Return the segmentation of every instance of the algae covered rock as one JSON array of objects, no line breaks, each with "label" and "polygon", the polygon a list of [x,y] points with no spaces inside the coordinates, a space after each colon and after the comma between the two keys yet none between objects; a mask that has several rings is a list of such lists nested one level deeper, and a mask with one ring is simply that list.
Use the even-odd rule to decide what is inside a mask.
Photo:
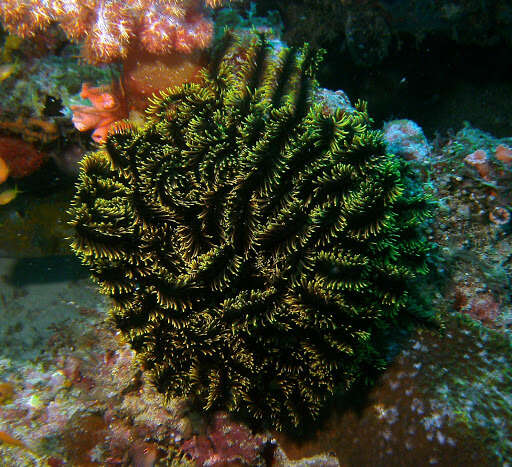
[{"label": "algae covered rock", "polygon": [[153,102],[144,129],[126,127],[109,136],[102,150],[84,157],[76,195],[71,210],[76,235],[72,246],[106,295],[112,298],[111,318],[151,373],[158,389],[169,396],[187,396],[207,410],[223,408],[275,426],[301,425],[317,416],[321,407],[336,388],[347,388],[372,368],[383,366],[382,331],[410,321],[413,311],[408,289],[424,271],[429,248],[418,229],[429,213],[429,203],[405,175],[405,163],[385,152],[380,132],[372,130],[365,106],[360,103],[352,114],[341,110],[329,115],[311,101],[319,55],[308,48],[282,50],[276,58],[264,36],[258,36],[241,52],[234,38],[227,34],[215,53],[201,84],[186,84],[169,90]]}]

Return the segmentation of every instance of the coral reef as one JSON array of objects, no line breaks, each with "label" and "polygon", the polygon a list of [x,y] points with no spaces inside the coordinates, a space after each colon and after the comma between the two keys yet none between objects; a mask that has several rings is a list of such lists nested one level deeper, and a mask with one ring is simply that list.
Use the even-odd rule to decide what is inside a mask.
[{"label": "coral reef", "polygon": [[[207,459],[221,462],[219,453],[227,451],[237,454],[233,439],[240,436],[254,446],[269,435],[253,435],[246,427],[215,413],[210,425],[196,414],[187,414],[181,401],[172,400],[167,402],[152,387],[133,351],[121,343],[118,335],[105,320],[106,307],[85,278],[61,273],[65,267],[62,261],[52,263],[58,279],[44,285],[30,282],[47,271],[50,264],[44,261],[35,269],[32,258],[19,282],[11,273],[16,262],[0,259],[1,300],[4,306],[0,307],[0,430],[30,449],[0,442],[0,465],[40,467],[71,465],[90,465],[121,466],[153,459],[155,448],[167,458],[180,448],[193,447]],[[512,352],[504,336],[459,319],[448,319],[445,335],[423,331],[413,335],[403,350],[364,399],[360,391],[352,392],[346,406],[330,409],[330,418],[313,438],[297,440],[276,433],[265,463],[257,463],[257,456],[239,458],[253,467],[270,465],[278,467],[386,465],[415,464],[420,459],[435,465],[499,465],[511,457],[510,437],[512,404],[509,397],[512,380],[510,369]],[[161,459],[153,465],[167,465]]]},{"label": "coral reef", "polygon": [[407,179],[403,161],[385,153],[380,132],[372,130],[363,103],[352,114],[341,110],[327,116],[310,99],[319,57],[308,48],[300,50],[283,49],[277,60],[268,60],[269,46],[264,37],[257,37],[241,56],[229,33],[221,43],[201,85],[189,84],[170,90],[154,101],[146,127],[141,130],[127,128],[109,136],[102,151],[85,156],[71,213],[76,236],[72,246],[106,294],[114,299],[111,318],[143,360],[159,390],[168,395],[189,396],[205,410],[222,407],[277,426],[298,425],[317,416],[322,405],[338,386],[345,388],[382,365],[385,329],[405,325],[424,315],[408,294],[417,276],[426,272],[425,259],[430,248],[417,230],[430,211],[419,186]]},{"label": "coral reef", "polygon": [[407,160],[415,160],[424,163],[429,156],[431,151],[430,145],[426,139],[422,129],[413,121],[405,119],[400,120],[393,120],[385,123],[383,129],[383,135],[387,150],[392,153],[402,157]]},{"label": "coral reef", "polygon": [[0,131],[2,136],[20,138],[29,143],[33,143],[37,149],[45,153],[56,152],[71,142],[76,142],[79,136],[71,124],[71,106],[86,104],[79,96],[83,81],[105,84],[112,80],[112,71],[84,63],[75,58],[79,51],[76,45],[67,44],[60,49],[59,56],[47,55],[40,57],[32,57],[20,51],[18,71],[15,76],[10,76],[0,83]]},{"label": "coral reef", "polygon": [[[160,90],[173,85],[196,80],[196,74],[204,65],[204,57],[201,53],[209,44],[213,34],[213,24],[204,7],[218,7],[224,2],[217,0],[146,0],[142,1],[100,0],[63,2],[59,0],[44,2],[33,0],[15,1],[7,0],[0,2],[0,19],[7,31],[25,38],[38,38],[39,43],[48,36],[52,24],[58,24],[70,41],[83,45],[82,53],[88,63],[96,65],[106,63],[124,64],[121,82],[114,78],[109,93],[115,99],[105,108],[94,103],[92,108],[79,107],[73,103],[74,124],[81,131],[94,130],[93,139],[97,142],[102,141],[114,122],[127,117],[130,110],[144,110],[147,105],[147,97]],[[6,113],[17,107],[7,104],[15,98],[20,99],[27,103],[31,113],[34,108],[42,107],[39,96],[34,96],[31,79],[19,80],[13,84],[27,88],[20,96],[18,92],[10,93],[4,101]],[[0,70],[0,79],[7,79],[15,73],[21,75],[20,67],[14,64],[5,64],[5,71]],[[52,92],[51,97],[63,94],[67,102],[67,91],[71,86],[67,81],[64,91]],[[57,80],[67,79],[67,74],[55,73],[54,67],[49,71],[58,75]],[[47,78],[43,87],[51,87],[56,80]],[[8,58],[11,50],[6,41],[4,48]],[[84,88],[82,98],[92,97]],[[55,57],[56,62],[62,61],[65,57]],[[69,68],[74,71],[78,66],[73,65]],[[85,83],[96,81],[85,78]],[[59,56],[63,55],[59,49]]]},{"label": "coral reef", "polygon": [[227,465],[240,465],[252,466],[264,464],[263,456],[266,440],[264,436],[258,435],[253,435],[248,428],[240,424],[233,422],[226,414],[219,412],[215,414],[211,424],[207,428],[206,435],[194,436],[190,439],[185,441],[180,447],[182,451],[190,456],[199,465],[206,465],[214,467],[221,467]]},{"label": "coral reef", "polygon": [[59,137],[59,127],[54,123],[47,120],[35,118],[25,118],[19,117],[14,120],[0,121],[0,132],[18,137],[29,143],[37,143],[40,145],[44,145],[56,141]]},{"label": "coral reef", "polygon": [[[69,465],[78,466],[109,465],[176,465],[191,466],[178,451],[175,443],[191,435],[189,425],[182,417],[179,402],[164,405],[163,399],[140,373],[140,366],[129,348],[120,344],[111,329],[105,326],[104,315],[105,311],[87,279],[77,277],[78,268],[72,273],[63,274],[64,261],[55,262],[57,273],[50,284],[40,285],[33,258],[21,281],[12,275],[12,268],[19,267],[19,261],[15,261],[2,259],[0,265],[2,272],[2,301],[5,305],[0,310],[2,352],[0,356],[0,441],[0,464],[7,466],[33,466],[40,467]],[[5,443],[4,433],[24,446]],[[165,458],[169,463],[153,464],[156,450],[159,458]]]},{"label": "coral reef", "polygon": [[[442,255],[437,266],[445,273],[443,291],[446,300],[438,306],[445,312],[454,310],[468,315],[489,327],[508,333],[512,327],[510,283],[512,250],[510,234],[512,230],[510,219],[512,210],[512,170],[508,163],[503,161],[503,148],[512,146],[512,138],[499,138],[467,125],[462,129],[444,139],[436,140],[433,145],[430,168],[426,175],[431,179],[435,197],[439,200],[439,222],[434,225],[432,238],[439,244]],[[479,152],[483,155],[484,168],[476,164],[474,154]]]},{"label": "coral reef", "polygon": [[0,137],[0,156],[9,168],[9,176],[16,178],[22,178],[32,173],[41,167],[41,166],[47,158],[47,156],[34,148],[31,144],[27,143],[20,139],[9,137]]},{"label": "coral reef", "polygon": [[119,80],[114,80],[110,85],[93,88],[87,83],[82,84],[81,99],[89,99],[91,106],[81,105],[70,105],[73,114],[72,121],[76,129],[83,131],[94,130],[91,135],[92,139],[98,143],[103,142],[116,123],[124,119],[137,120],[149,104],[149,98],[163,89],[185,83],[199,82],[201,78],[200,72],[206,63],[206,55],[201,53],[175,54],[165,56],[143,53],[133,53],[124,61],[122,74]]},{"label": "coral reef", "polygon": [[[271,307],[256,309],[251,316],[240,292],[268,291],[274,278],[289,280],[282,262],[305,249],[271,254],[255,241],[245,259],[261,274],[261,282],[239,283],[254,276],[226,274],[226,283],[215,283],[205,275],[205,250],[230,243],[229,210],[257,163],[255,149],[266,135],[276,157],[278,182],[253,190],[249,205],[256,217],[248,225],[256,236],[264,227],[260,212],[262,195],[270,199],[285,176],[298,142],[324,140],[310,133],[309,122],[332,122],[346,146],[331,148],[331,154],[348,156],[355,136],[367,134],[352,127],[363,111],[342,92],[312,87],[308,120],[283,128],[279,105],[264,105],[269,87],[250,86],[246,113],[241,117],[233,87],[242,87],[253,56],[235,53],[218,69],[225,87],[216,93],[214,67],[204,82],[200,71],[211,55],[202,51],[156,55],[139,46],[114,66],[95,66],[78,59],[80,45],[70,43],[56,23],[32,40],[0,34],[0,139],[22,140],[50,160],[30,175],[14,179],[0,153],[0,300],[0,465],[21,467],[229,465],[259,467],[399,465],[508,465],[512,456],[512,235],[512,148],[509,81],[498,86],[500,68],[508,74],[510,51],[485,48],[511,36],[512,3],[501,0],[306,0],[245,2],[240,8],[211,13],[217,31],[222,31],[221,15],[233,26],[268,30],[272,23],[256,17],[261,5],[295,8],[294,16],[284,17],[290,38],[293,28],[328,46],[332,67],[320,67],[319,82],[369,100],[372,117],[384,122],[383,143],[370,158],[403,165],[381,151],[412,161],[405,164],[438,200],[437,221],[428,223],[425,238],[439,246],[427,257],[432,274],[418,285],[430,293],[428,307],[443,316],[443,333],[423,329],[403,335],[390,324],[388,334],[371,331],[378,350],[381,336],[391,344],[385,354],[387,367],[370,387],[355,382],[345,394],[341,375],[338,396],[326,402],[311,433],[260,432],[229,413],[230,384],[249,366],[250,383],[277,404],[286,419],[285,390],[256,380],[257,370],[265,377],[301,352],[308,366],[323,340],[284,343],[264,346],[276,336],[308,337],[327,320],[290,307],[281,315]],[[197,83],[172,102],[164,101],[145,129],[118,129],[110,139],[130,162],[120,168],[111,164],[121,157],[104,143],[105,171],[87,173],[97,188],[85,201],[93,219],[113,219],[112,212],[126,216],[93,228],[111,235],[107,253],[94,270],[108,286],[119,279],[103,266],[109,261],[131,276],[116,283],[134,289],[113,292],[115,309],[109,315],[110,297],[100,296],[68,246],[73,232],[66,215],[73,193],[69,177],[78,178],[79,160],[92,141],[72,128],[70,106],[86,104],[78,98],[84,82],[110,93],[124,110],[145,109],[147,98],[168,86]],[[200,382],[191,378],[182,395],[197,395],[203,405],[214,380],[205,370],[219,369],[222,393],[209,412],[156,390],[151,358],[156,346],[185,356],[184,368],[198,361]],[[306,162],[284,186],[283,201],[275,210],[285,210],[292,189],[317,182],[298,194],[308,216],[329,179],[320,172],[333,170],[320,145],[317,159]],[[206,207],[205,194],[226,190],[228,199],[215,200],[221,230],[206,238],[206,248],[190,255],[186,227],[198,225],[201,234],[211,223],[201,214],[193,224],[194,210]],[[197,293],[189,308],[155,303],[168,284],[190,285],[193,274]],[[340,203],[335,190],[344,185],[343,202],[366,182],[381,188],[365,164],[351,186],[337,180],[328,202]],[[302,373],[291,365],[285,369],[314,388],[326,360]],[[284,101],[296,103],[300,84],[298,65],[282,94]],[[327,339],[342,341],[351,318],[336,317],[336,331],[321,329]],[[264,121],[252,141],[237,131],[255,123],[254,116]],[[135,295],[146,301],[141,315],[132,314],[129,301]],[[274,60],[284,47],[275,36],[269,36]],[[276,76],[269,61],[262,68],[263,82],[273,86],[266,78]],[[238,366],[237,344],[252,361]],[[203,317],[211,334],[202,342],[200,321]],[[451,43],[477,42],[478,47],[456,49]],[[88,108],[88,114],[108,115],[100,99],[99,109]],[[126,341],[147,346],[138,356]],[[331,296],[353,298],[357,292],[336,291]],[[401,175],[406,197],[414,187]],[[264,420],[274,406],[260,403]],[[360,65],[376,64],[388,53],[381,66],[359,69]],[[397,325],[410,317],[398,310]],[[101,189],[115,185],[115,197]],[[205,152],[196,153],[198,137]],[[208,96],[197,100],[200,87]],[[326,79],[330,71],[341,79]],[[210,365],[216,359],[227,368]],[[327,242],[313,253],[331,247]],[[134,35],[130,45],[141,45]],[[361,320],[374,317],[360,312]],[[317,271],[305,270],[307,279]],[[211,164],[204,158],[219,156]]]},{"label": "coral reef", "polygon": [[85,82],[82,86],[80,97],[84,99],[89,99],[93,107],[88,106],[74,105],[70,107],[73,114],[72,122],[79,131],[83,131],[94,130],[91,136],[94,141],[98,143],[104,141],[113,124],[118,121],[128,117],[128,110],[124,105],[124,100],[120,98],[116,88],[112,89],[104,87],[93,88]]},{"label": "coral reef", "polygon": [[158,55],[143,53],[133,53],[123,62],[122,85],[129,108],[144,112],[149,103],[149,98],[167,88],[186,83],[199,82],[201,78],[200,72],[206,64],[208,59],[207,55],[199,51],[192,53],[184,54]]},{"label": "coral reef", "polygon": [[[140,1],[108,0],[71,1],[65,2],[58,0],[43,2],[36,0],[3,0],[0,4],[0,17],[5,28],[10,32],[23,37],[35,37],[54,23],[58,23],[68,38],[76,42],[84,41],[84,55],[90,63],[102,63],[125,59],[131,49],[141,47],[147,52],[155,54],[168,54],[172,52],[187,52],[207,46],[212,36],[213,26],[203,13],[200,0],[144,0]],[[218,6],[221,2],[217,0],[205,0],[206,6]]]},{"label": "coral reef", "polygon": [[370,391],[364,395],[354,391],[346,401],[331,409],[329,419],[311,440],[292,439],[284,434],[276,434],[277,443],[290,459],[300,459],[321,452],[334,452],[341,466],[396,465],[502,465],[512,454],[510,439],[512,431],[512,404],[510,398],[512,375],[508,368],[512,357],[510,340],[490,330],[469,324],[467,320],[454,316],[446,316],[444,335],[427,330],[420,330],[411,337],[403,350]]}]

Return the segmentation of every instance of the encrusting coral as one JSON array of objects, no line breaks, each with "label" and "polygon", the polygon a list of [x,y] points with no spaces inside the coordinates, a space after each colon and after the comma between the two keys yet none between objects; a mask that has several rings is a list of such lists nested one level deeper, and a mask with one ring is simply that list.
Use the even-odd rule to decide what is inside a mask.
[{"label": "encrusting coral", "polygon": [[102,150],[85,156],[71,213],[76,234],[72,246],[106,295],[113,299],[111,319],[140,356],[159,390],[169,396],[188,396],[207,410],[222,408],[277,427],[298,426],[318,416],[321,407],[337,388],[346,389],[371,369],[383,366],[383,331],[408,322],[418,310],[411,306],[410,286],[426,269],[425,262],[430,248],[422,236],[420,226],[429,213],[429,201],[406,176],[406,163],[385,152],[380,132],[373,130],[363,103],[352,113],[339,110],[329,115],[311,101],[320,55],[309,48],[285,49],[273,57],[265,36],[259,36],[243,48],[227,33],[203,74],[203,83],[186,84],[170,89],[152,103],[145,128],[119,127],[107,139]]}]

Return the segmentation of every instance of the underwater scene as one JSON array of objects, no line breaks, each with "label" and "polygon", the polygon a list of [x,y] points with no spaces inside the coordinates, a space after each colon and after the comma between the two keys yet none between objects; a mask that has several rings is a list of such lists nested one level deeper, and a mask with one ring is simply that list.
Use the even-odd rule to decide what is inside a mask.
[{"label": "underwater scene", "polygon": [[499,0],[0,0],[0,467],[179,466],[248,467],[512,466],[512,1]]}]

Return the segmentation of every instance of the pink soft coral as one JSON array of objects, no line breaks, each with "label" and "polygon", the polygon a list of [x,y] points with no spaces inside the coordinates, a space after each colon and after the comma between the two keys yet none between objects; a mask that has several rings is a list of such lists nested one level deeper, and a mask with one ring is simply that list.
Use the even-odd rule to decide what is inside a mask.
[{"label": "pink soft coral", "polygon": [[34,37],[53,23],[58,23],[72,41],[84,41],[84,54],[90,63],[112,62],[126,58],[131,48],[140,46],[151,53],[162,54],[177,52],[189,53],[197,49],[204,48],[209,44],[213,30],[212,23],[203,11],[202,4],[213,7],[221,4],[224,0],[156,0],[0,0],[0,19],[7,30],[22,37]]}]

